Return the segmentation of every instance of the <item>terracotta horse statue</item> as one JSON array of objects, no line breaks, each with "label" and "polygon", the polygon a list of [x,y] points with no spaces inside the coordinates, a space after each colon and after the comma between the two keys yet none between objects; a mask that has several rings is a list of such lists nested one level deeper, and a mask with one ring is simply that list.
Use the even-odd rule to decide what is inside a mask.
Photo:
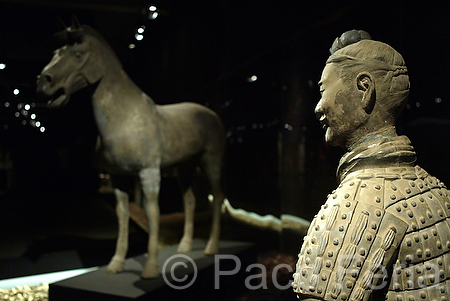
[{"label": "terracotta horse statue", "polygon": [[[212,206],[212,225],[209,239],[204,251],[206,255],[218,253],[220,229],[220,212],[223,196],[220,184],[222,164],[225,146],[224,128],[217,114],[203,105],[188,102],[168,105],[158,105],[133,82],[123,69],[119,60],[112,49],[96,30],[72,20],[72,25],[57,34],[65,40],[66,45],[56,50],[50,62],[43,69],[37,80],[37,92],[47,98],[50,107],[62,106],[70,100],[72,94],[83,88],[90,88],[92,106],[99,133],[99,150],[109,167],[109,172],[114,181],[114,175],[138,175],[140,180],[145,199],[143,206],[149,222],[148,259],[141,274],[143,278],[158,278],[159,207],[158,198],[162,171],[194,160],[207,176],[214,198]],[[114,188],[115,196],[117,200],[118,236],[115,254],[107,267],[108,273],[116,273],[122,271],[128,246],[128,229],[129,215],[128,194],[122,189]],[[182,189],[185,211],[184,233],[178,248],[179,253],[191,251],[193,238],[193,220],[195,204],[195,199],[191,186]]]}]

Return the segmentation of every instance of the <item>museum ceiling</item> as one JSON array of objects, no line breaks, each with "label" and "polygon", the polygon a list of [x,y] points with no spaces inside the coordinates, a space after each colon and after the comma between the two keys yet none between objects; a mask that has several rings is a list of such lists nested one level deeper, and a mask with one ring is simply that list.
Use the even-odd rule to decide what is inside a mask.
[{"label": "museum ceiling", "polygon": [[[34,88],[36,75],[49,60],[54,49],[59,46],[53,35],[57,30],[58,17],[68,24],[74,14],[83,23],[88,24],[97,29],[115,49],[127,70],[139,80],[147,76],[157,96],[164,94],[165,86],[158,91],[161,82],[174,81],[168,74],[177,75],[179,95],[173,94],[168,101],[176,99],[188,89],[201,90],[208,85],[217,87],[217,81],[236,82],[248,76],[252,69],[267,73],[268,85],[283,86],[279,78],[280,60],[291,60],[284,55],[289,51],[298,53],[295,64],[303,60],[302,67],[309,66],[308,80],[316,84],[331,41],[343,31],[355,28],[368,30],[373,37],[395,46],[404,56],[413,75],[414,98],[429,98],[431,103],[439,98],[445,100],[450,94],[441,74],[448,74],[450,67],[450,44],[448,7],[397,1],[367,3],[362,7],[358,1],[320,0],[316,1],[236,0],[222,0],[218,1],[196,0],[191,1],[179,0],[162,1],[136,0],[34,0],[0,0],[0,60],[9,61],[8,72],[0,73],[0,88],[2,92],[2,99],[11,97],[11,89],[17,86],[29,87],[31,96]],[[141,26],[146,26],[147,37],[141,42],[135,41],[136,30]],[[157,19],[150,18],[147,9],[152,5],[156,5],[159,15]],[[201,66],[191,65],[198,59],[202,59]],[[175,87],[170,87],[168,94],[175,93]],[[130,44],[137,44],[136,48],[132,50]],[[153,71],[158,64],[160,70]]]}]

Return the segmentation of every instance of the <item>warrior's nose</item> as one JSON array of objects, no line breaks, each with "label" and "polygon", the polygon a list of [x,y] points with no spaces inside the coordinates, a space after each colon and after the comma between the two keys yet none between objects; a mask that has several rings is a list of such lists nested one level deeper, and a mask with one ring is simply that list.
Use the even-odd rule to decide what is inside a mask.
[{"label": "warrior's nose", "polygon": [[319,101],[316,106],[314,111],[317,117],[319,118],[323,113],[323,109],[321,105],[321,101]]}]

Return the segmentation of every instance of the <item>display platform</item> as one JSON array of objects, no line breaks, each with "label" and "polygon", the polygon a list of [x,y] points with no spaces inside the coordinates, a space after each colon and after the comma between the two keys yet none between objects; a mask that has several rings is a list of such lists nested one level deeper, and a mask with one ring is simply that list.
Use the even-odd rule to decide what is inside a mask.
[{"label": "display platform", "polygon": [[159,260],[160,278],[147,280],[140,277],[143,266],[147,258],[146,254],[127,259],[124,271],[115,275],[108,274],[105,266],[95,271],[54,283],[49,285],[49,301],[61,301],[82,300],[86,301],[119,300],[176,300],[176,298],[184,300],[228,300],[245,289],[245,280],[250,275],[246,271],[247,266],[256,262],[256,254],[254,245],[249,243],[228,241],[220,241],[220,254],[207,256],[202,253],[207,242],[202,240],[194,240],[194,247],[192,251],[187,253],[177,253],[177,244],[159,251]]}]

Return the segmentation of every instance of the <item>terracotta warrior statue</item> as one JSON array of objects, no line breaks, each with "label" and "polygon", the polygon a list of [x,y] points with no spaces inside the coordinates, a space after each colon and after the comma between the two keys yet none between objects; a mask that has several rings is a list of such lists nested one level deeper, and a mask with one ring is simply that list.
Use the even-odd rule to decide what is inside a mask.
[{"label": "terracotta warrior statue", "polygon": [[395,122],[405,104],[410,87],[407,69],[401,55],[387,44],[371,40],[367,33],[360,31],[351,31],[344,34],[334,42],[319,83],[321,96],[315,111],[326,132],[325,139],[328,144],[342,147],[347,151],[340,160],[337,172],[338,187],[330,195],[312,222],[301,248],[292,285],[300,300],[402,300],[406,301],[431,300],[450,300],[450,206],[449,193],[444,184],[415,164],[416,155],[408,137],[396,135]]}]

